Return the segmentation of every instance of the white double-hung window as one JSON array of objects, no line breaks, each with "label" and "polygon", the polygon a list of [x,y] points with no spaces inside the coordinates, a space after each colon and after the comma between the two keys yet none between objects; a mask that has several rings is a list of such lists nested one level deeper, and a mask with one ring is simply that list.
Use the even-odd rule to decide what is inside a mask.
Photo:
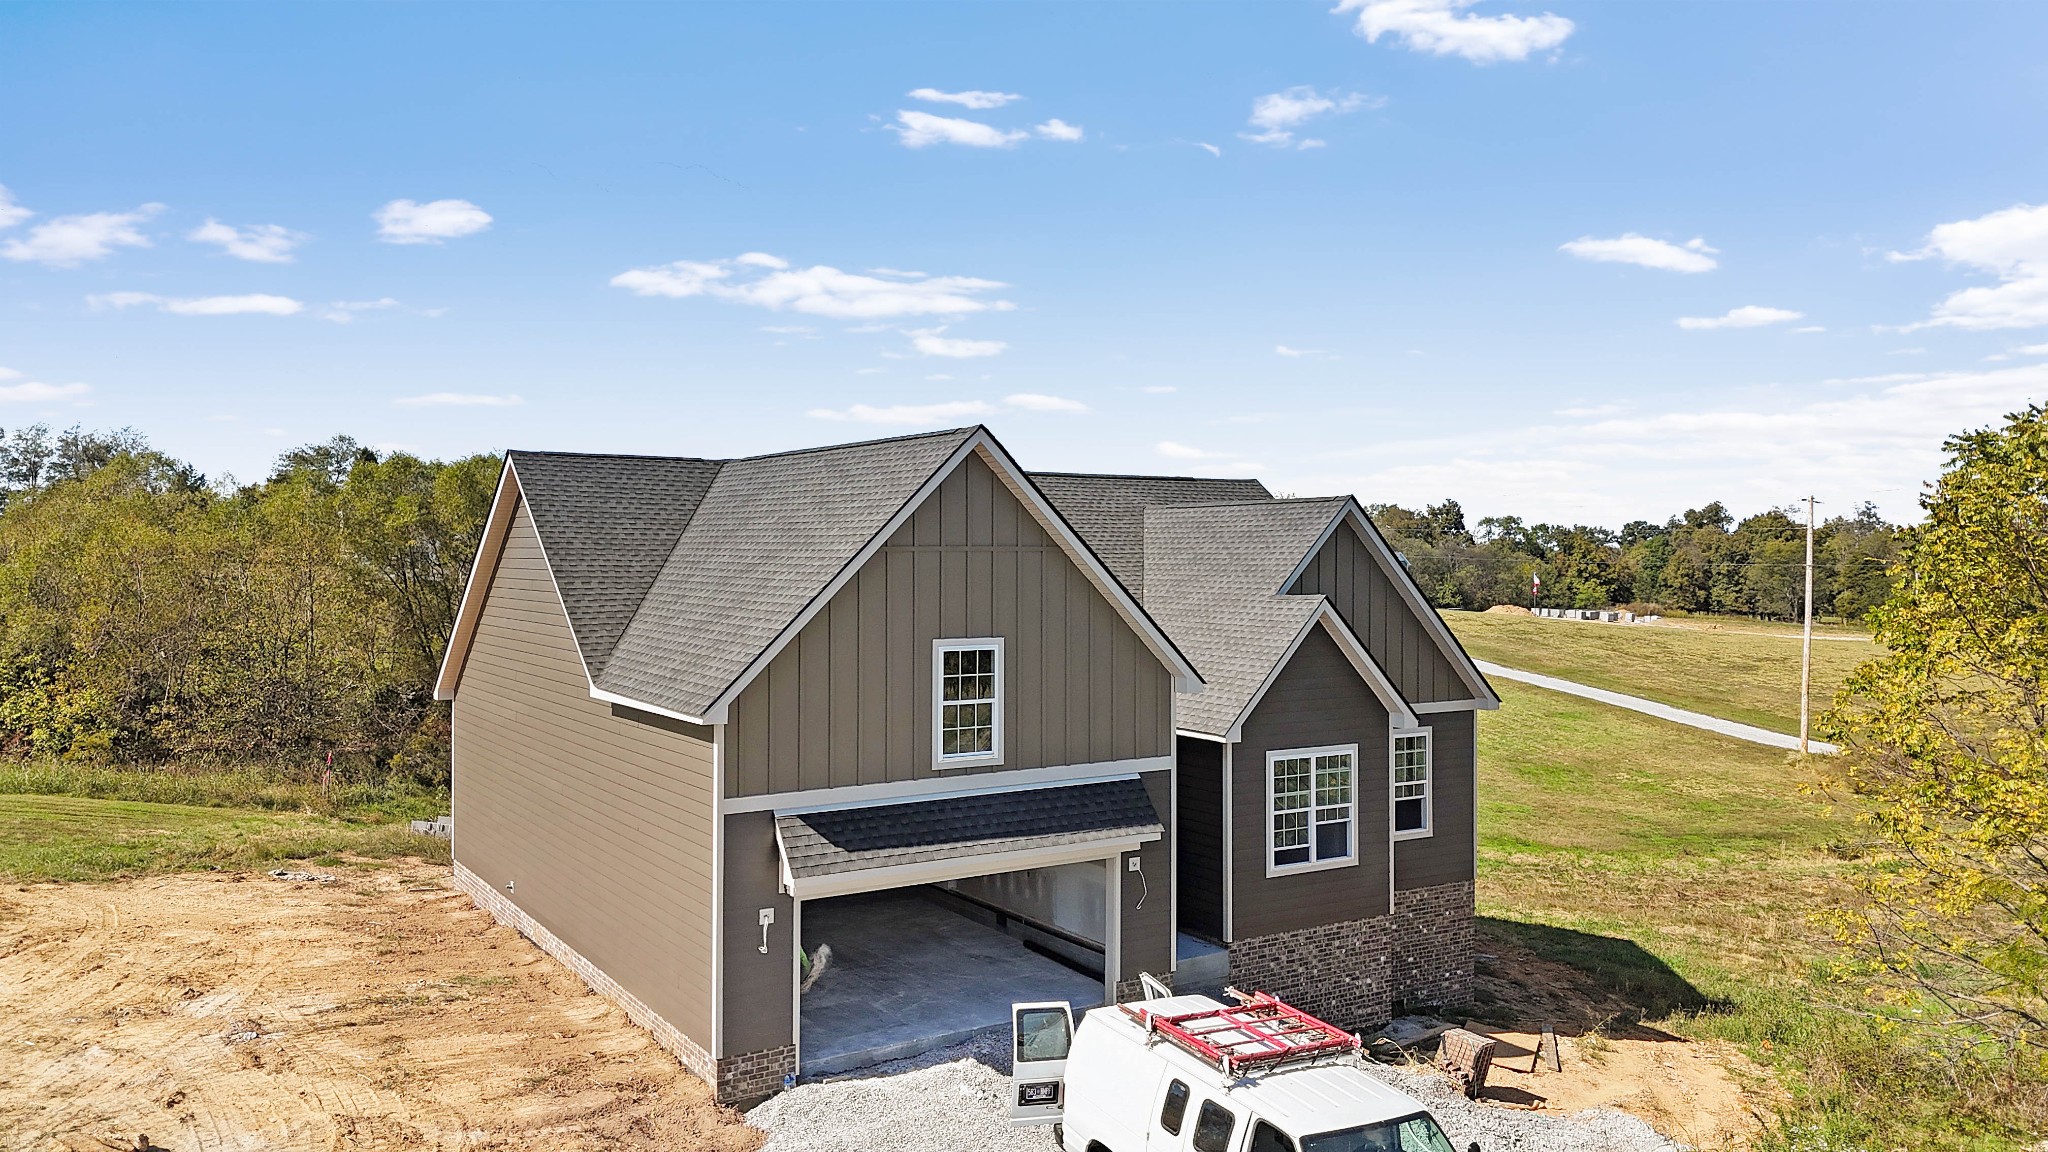
[{"label": "white double-hung window", "polygon": [[936,767],[999,763],[1002,758],[1002,639],[937,640],[934,647],[934,758]]},{"label": "white double-hung window", "polygon": [[1432,834],[1431,789],[1432,766],[1431,730],[1427,728],[1395,730],[1392,734],[1391,762],[1392,810],[1392,829],[1395,839],[1422,837]]},{"label": "white double-hung window", "polygon": [[1269,875],[1341,866],[1356,863],[1356,745],[1268,752],[1267,760],[1269,809]]}]

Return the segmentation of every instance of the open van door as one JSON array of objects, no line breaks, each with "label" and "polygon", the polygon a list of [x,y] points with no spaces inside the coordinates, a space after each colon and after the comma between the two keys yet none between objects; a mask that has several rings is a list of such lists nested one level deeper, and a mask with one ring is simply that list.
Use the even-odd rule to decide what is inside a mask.
[{"label": "open van door", "polygon": [[1061,1122],[1064,1110],[1064,1072],[1073,1037],[1073,1020],[1069,1002],[1013,1003],[1013,1067],[1010,1118],[1013,1125],[1040,1125]]}]

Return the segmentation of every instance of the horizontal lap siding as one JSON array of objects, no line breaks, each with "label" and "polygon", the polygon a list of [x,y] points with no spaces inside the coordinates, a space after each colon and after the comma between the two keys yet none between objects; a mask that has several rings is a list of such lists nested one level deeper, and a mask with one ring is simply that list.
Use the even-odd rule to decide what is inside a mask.
[{"label": "horizontal lap siding", "polygon": [[1180,897],[1180,926],[1182,931],[1219,940],[1223,937],[1223,868],[1222,743],[1181,737],[1177,762],[1179,839],[1177,880]]},{"label": "horizontal lap siding", "polygon": [[1473,880],[1475,876],[1475,753],[1474,732],[1475,712],[1461,711],[1423,715],[1420,720],[1432,729],[1431,837],[1399,841],[1394,845],[1395,887],[1404,890]]},{"label": "horizontal lap siding", "polygon": [[453,705],[454,858],[497,889],[514,882],[513,902],[694,1041],[711,1046],[712,749],[707,741],[614,715],[610,707],[593,699],[526,507],[521,503],[490,585]]},{"label": "horizontal lap siding", "polygon": [[1471,691],[1438,646],[1430,628],[1420,618],[1349,522],[1342,524],[1311,561],[1289,593],[1326,595],[1406,699],[1412,703],[1470,698]]},{"label": "horizontal lap siding", "polygon": [[932,778],[932,641],[941,638],[1001,636],[1005,639],[1004,763],[994,768],[949,769],[948,775],[1171,755],[1170,675],[1109,603],[979,457],[968,457],[737,699],[730,714],[726,787],[732,797]]},{"label": "horizontal lap siding", "polygon": [[[1233,751],[1233,937],[1239,940],[1388,914],[1389,909],[1388,714],[1323,627],[1315,626],[1244,725],[1244,738]],[[1267,755],[1270,751],[1357,743],[1357,865],[1271,877],[1265,875],[1268,848]]]}]

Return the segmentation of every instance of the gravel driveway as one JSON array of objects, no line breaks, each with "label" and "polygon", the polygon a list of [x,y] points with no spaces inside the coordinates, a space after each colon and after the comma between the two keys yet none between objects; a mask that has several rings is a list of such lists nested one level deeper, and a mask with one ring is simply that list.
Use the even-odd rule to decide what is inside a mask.
[{"label": "gravel driveway", "polygon": [[[1003,1027],[926,1056],[797,1087],[749,1111],[748,1122],[770,1133],[765,1152],[1057,1152],[1049,1128],[1012,1128],[1006,1120],[1009,1033]],[[1461,1151],[1476,1140],[1484,1152],[1674,1152],[1678,1147],[1635,1117],[1605,1108],[1567,1117],[1548,1116],[1467,1101],[1447,1079],[1426,1071],[1412,1071],[1365,1062],[1365,1071],[1423,1101]]]}]

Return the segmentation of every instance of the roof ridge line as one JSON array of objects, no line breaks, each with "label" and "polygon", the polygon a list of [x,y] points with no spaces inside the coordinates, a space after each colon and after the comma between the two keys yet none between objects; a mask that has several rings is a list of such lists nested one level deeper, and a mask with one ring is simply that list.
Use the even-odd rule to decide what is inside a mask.
[{"label": "roof ridge line", "polygon": [[726,458],[722,463],[738,463],[822,453],[930,438],[971,434],[986,427],[978,424],[920,433],[912,433],[895,436],[759,454],[749,456]]}]

